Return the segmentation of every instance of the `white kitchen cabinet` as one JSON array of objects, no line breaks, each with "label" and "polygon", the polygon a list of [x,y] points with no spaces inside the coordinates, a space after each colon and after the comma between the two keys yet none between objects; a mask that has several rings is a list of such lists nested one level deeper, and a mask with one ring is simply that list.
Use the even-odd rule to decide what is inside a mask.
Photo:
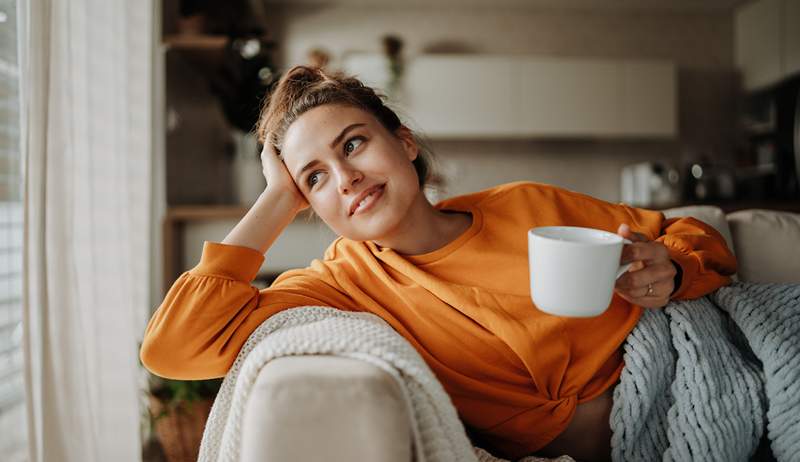
[{"label": "white kitchen cabinet", "polygon": [[564,59],[532,58],[519,63],[520,92],[519,99],[522,104],[520,115],[520,132],[534,136],[551,136],[560,137],[572,135],[606,137],[672,137],[676,135],[676,72],[674,64],[668,61]]},{"label": "white kitchen cabinet", "polygon": [[358,78],[361,82],[370,87],[386,89],[390,83],[391,77],[390,67],[391,65],[390,61],[385,55],[372,53],[349,53],[343,57],[343,67]]},{"label": "white kitchen cabinet", "polygon": [[788,75],[800,73],[800,0],[786,0],[784,3],[783,20],[783,52],[784,56],[783,61],[784,71],[784,75]]},{"label": "white kitchen cabinet", "polygon": [[419,56],[408,65],[405,77],[403,106],[414,126],[430,137],[501,137],[515,135],[515,94],[511,84],[513,73],[513,60],[507,57]]},{"label": "white kitchen cabinet", "polygon": [[674,137],[677,133],[677,100],[676,87],[677,72],[674,63],[663,61],[622,61],[619,66],[621,76],[619,80],[621,97],[620,124],[620,130],[623,135],[639,136]]},{"label": "white kitchen cabinet", "polygon": [[616,62],[607,60],[530,58],[518,61],[515,66],[515,88],[518,93],[519,113],[516,122],[518,132],[533,136],[601,136],[619,132],[620,104],[619,66]]},{"label": "white kitchen cabinet", "polygon": [[743,75],[744,87],[749,90],[758,90],[772,85],[793,74],[800,72],[800,0],[760,0],[743,5],[736,11],[735,26],[735,51],[737,65]]},{"label": "white kitchen cabinet", "polygon": [[[625,60],[516,56],[420,55],[408,61],[399,100],[393,102],[402,118],[431,138],[571,138],[594,137],[674,137],[676,133],[676,73],[674,64],[668,61],[646,60]],[[367,79],[376,73],[371,60],[347,60],[344,71]]]}]

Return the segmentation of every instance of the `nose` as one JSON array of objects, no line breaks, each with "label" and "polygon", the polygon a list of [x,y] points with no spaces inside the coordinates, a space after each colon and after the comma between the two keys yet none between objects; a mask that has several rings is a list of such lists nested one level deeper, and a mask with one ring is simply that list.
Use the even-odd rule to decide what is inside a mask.
[{"label": "nose", "polygon": [[339,182],[339,192],[342,194],[347,194],[352,192],[354,188],[363,178],[363,174],[358,170],[344,164],[340,164],[340,166],[337,170],[337,174]]}]

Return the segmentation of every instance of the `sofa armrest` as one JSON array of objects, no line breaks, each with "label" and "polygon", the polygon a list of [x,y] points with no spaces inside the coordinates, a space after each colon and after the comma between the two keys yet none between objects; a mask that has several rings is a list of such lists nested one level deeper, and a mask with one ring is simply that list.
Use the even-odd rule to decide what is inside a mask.
[{"label": "sofa armrest", "polygon": [[412,439],[409,416],[400,386],[391,375],[373,364],[354,359],[334,356],[307,355],[283,357],[268,362],[261,371],[246,404],[242,425],[242,461],[284,460],[318,460],[335,461],[378,460],[390,462],[408,462],[412,460]]}]

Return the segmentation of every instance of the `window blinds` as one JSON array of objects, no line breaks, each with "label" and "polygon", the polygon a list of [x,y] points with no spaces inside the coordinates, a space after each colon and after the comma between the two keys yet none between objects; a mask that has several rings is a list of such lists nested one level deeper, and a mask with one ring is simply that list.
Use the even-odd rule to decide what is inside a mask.
[{"label": "window blinds", "polygon": [[22,176],[20,147],[19,72],[17,62],[17,23],[16,0],[0,0],[0,455],[4,461],[19,462],[26,460],[26,435],[22,357],[22,310],[22,247],[23,241]]}]

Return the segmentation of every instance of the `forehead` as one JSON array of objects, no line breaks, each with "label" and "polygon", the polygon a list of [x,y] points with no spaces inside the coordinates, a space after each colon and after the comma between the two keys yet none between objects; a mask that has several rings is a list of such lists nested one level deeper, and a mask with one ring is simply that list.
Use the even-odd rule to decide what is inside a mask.
[{"label": "forehead", "polygon": [[371,114],[359,108],[335,105],[323,105],[307,111],[295,120],[286,131],[281,152],[285,162],[289,165],[294,165],[305,160],[309,160],[325,152],[330,151],[330,144],[340,133],[343,129],[352,124],[357,123],[365,124],[367,128],[375,128],[379,123]]}]

